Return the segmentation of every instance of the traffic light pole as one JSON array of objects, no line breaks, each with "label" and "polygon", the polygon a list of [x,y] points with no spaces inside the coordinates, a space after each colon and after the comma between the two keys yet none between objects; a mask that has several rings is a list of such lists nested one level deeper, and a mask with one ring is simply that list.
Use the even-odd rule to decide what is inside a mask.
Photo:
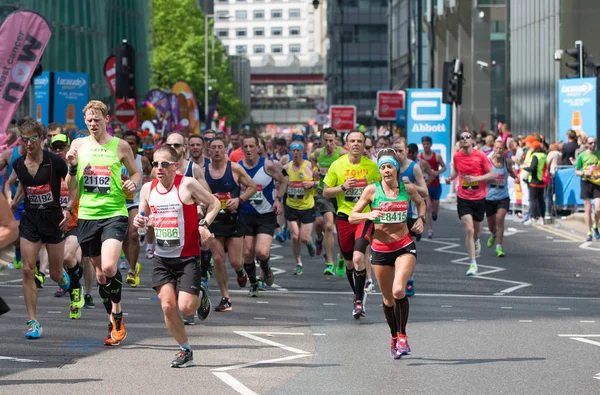
[{"label": "traffic light pole", "polygon": [[[450,166],[452,166],[453,156],[456,145],[457,129],[457,104],[455,100],[451,104],[451,132],[450,161]],[[446,198],[448,200],[455,201],[457,197],[455,191],[456,191],[455,184],[455,180],[452,180],[449,193]],[[459,75],[461,72],[460,62],[457,59],[454,63],[454,76]],[[458,77],[462,79],[462,74]],[[458,82],[461,84],[463,82]]]}]

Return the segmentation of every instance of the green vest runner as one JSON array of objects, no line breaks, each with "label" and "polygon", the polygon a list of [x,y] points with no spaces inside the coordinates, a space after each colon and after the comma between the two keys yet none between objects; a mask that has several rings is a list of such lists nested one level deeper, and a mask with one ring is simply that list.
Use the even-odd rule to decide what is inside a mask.
[{"label": "green vest runner", "polygon": [[325,156],[324,154],[326,150],[325,148],[321,149],[321,150],[317,158],[317,163],[319,168],[320,178],[318,188],[321,192],[324,188],[324,179],[327,172],[332,163],[340,157],[341,147],[337,147],[335,152],[330,156]]},{"label": "green vest runner", "polygon": [[374,199],[371,205],[373,211],[377,210],[385,212],[384,213],[383,217],[375,219],[374,224],[395,224],[408,222],[407,221],[410,199],[403,183],[399,183],[400,190],[398,195],[395,199],[391,199],[386,196],[381,185],[381,182],[376,182],[376,191]]},{"label": "green vest runner", "polygon": [[118,157],[118,146],[120,139],[113,137],[106,145],[100,145],[96,141],[92,141],[93,137],[89,136],[84,141],[79,151],[77,178],[79,183],[80,190],[79,211],[79,219],[94,220],[110,218],[118,216],[128,216],[121,179],[122,165]]}]

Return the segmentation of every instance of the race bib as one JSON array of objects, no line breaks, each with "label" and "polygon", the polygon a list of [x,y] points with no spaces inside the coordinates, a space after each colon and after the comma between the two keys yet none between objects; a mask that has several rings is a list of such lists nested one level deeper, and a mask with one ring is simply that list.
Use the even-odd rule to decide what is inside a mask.
[{"label": "race bib", "polygon": [[479,183],[477,181],[471,182],[467,182],[463,177],[462,182],[462,188],[467,190],[471,190],[478,189],[478,187]]},{"label": "race bib", "polygon": [[344,195],[345,197],[345,201],[350,202],[354,202],[354,203],[358,202],[363,192],[367,185],[367,180],[365,179],[359,179],[361,180],[356,180],[354,187],[350,188],[346,190]]},{"label": "race bib", "polygon": [[388,224],[392,224],[403,223],[407,221],[407,216],[409,205],[408,201],[400,201],[398,202],[384,202],[380,203],[379,210],[384,213],[383,217],[379,218],[380,223]]},{"label": "race bib", "polygon": [[506,183],[506,178],[504,173],[494,173],[494,179],[489,183],[492,184],[493,186],[500,187],[504,187]]},{"label": "race bib", "polygon": [[250,204],[261,205],[264,197],[263,192],[263,186],[259,184],[256,184],[257,190],[249,199]]},{"label": "race bib", "polygon": [[84,170],[83,174],[84,178],[83,184],[85,193],[86,192],[105,194],[110,194],[110,182],[111,170],[109,166],[94,166],[88,165]]},{"label": "race bib", "polygon": [[53,202],[53,198],[51,189],[49,184],[43,184],[45,185],[34,186],[30,186],[26,187],[27,195],[30,205],[34,208],[42,209],[47,208],[51,206]]},{"label": "race bib", "polygon": [[159,217],[154,219],[154,228],[157,244],[158,246],[165,247],[176,247],[180,246],[180,239],[178,217]]},{"label": "race bib", "polygon": [[[134,203],[135,195],[135,190],[130,192],[125,190],[124,190],[126,202],[126,204],[132,204]],[[124,185],[125,181],[129,180],[128,176],[124,174],[122,174],[122,181]]]},{"label": "race bib", "polygon": [[303,199],[305,194],[305,190],[302,186],[302,182],[298,181],[292,181],[294,182],[289,182],[287,190],[287,195],[292,198],[299,199]]},{"label": "race bib", "polygon": [[61,182],[60,197],[60,204],[63,209],[65,209],[68,203],[70,192],[64,180]]},{"label": "race bib", "polygon": [[226,206],[227,201],[231,199],[232,197],[230,193],[228,192],[218,192],[213,195],[220,201],[221,205],[221,208],[219,212],[219,214],[223,214],[227,211]]}]

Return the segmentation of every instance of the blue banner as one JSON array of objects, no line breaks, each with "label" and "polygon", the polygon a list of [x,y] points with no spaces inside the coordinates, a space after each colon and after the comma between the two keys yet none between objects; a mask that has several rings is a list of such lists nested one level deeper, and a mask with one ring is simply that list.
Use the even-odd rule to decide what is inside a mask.
[{"label": "blue banner", "polygon": [[555,203],[557,207],[572,206],[583,206],[584,203],[580,196],[581,194],[581,177],[576,175],[575,174],[575,167],[570,167],[556,170],[554,181],[555,181]]},{"label": "blue banner", "polygon": [[559,80],[558,87],[558,141],[567,141],[566,134],[569,129],[583,132],[588,136],[592,136],[596,137],[597,129],[597,107],[596,78],[584,78],[582,79],[565,79]]},{"label": "blue banner", "polygon": [[88,102],[89,93],[88,78],[88,73],[54,72],[54,78],[53,111],[53,121],[62,124],[66,130],[80,130],[86,128],[82,111]]},{"label": "blue banner", "polygon": [[50,121],[50,104],[51,82],[51,76],[50,72],[43,72],[42,74],[34,79],[34,114],[30,114],[37,122],[41,122],[46,127]]},{"label": "blue banner", "polygon": [[406,126],[406,110],[404,109],[400,109],[396,110],[396,126],[400,128],[405,128]]},{"label": "blue banner", "polygon": [[407,111],[406,116],[407,138],[409,144],[414,143],[418,145],[420,150],[422,150],[421,138],[425,136],[431,137],[432,141],[432,151],[439,153],[445,162],[448,170],[440,175],[440,181],[442,185],[442,198],[445,198],[449,191],[449,185],[444,184],[445,178],[450,176],[451,134],[451,106],[447,104],[442,103],[442,89],[409,89],[407,92]]}]

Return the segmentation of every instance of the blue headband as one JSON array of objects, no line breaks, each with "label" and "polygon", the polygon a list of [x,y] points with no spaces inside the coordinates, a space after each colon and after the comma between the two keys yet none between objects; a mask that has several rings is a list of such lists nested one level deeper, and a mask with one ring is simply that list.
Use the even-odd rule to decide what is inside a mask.
[{"label": "blue headband", "polygon": [[393,164],[398,172],[400,167],[398,162],[397,159],[392,156],[388,156],[386,155],[379,158],[377,163],[379,168],[384,164],[389,163],[389,164]]},{"label": "blue headband", "polygon": [[304,148],[303,144],[296,143],[292,143],[294,144],[291,144],[290,148],[291,150],[298,149],[302,151],[304,150]]},{"label": "blue headband", "polygon": [[142,144],[142,149],[147,150],[152,150],[154,149],[154,145],[152,144],[144,144],[143,146]]}]

